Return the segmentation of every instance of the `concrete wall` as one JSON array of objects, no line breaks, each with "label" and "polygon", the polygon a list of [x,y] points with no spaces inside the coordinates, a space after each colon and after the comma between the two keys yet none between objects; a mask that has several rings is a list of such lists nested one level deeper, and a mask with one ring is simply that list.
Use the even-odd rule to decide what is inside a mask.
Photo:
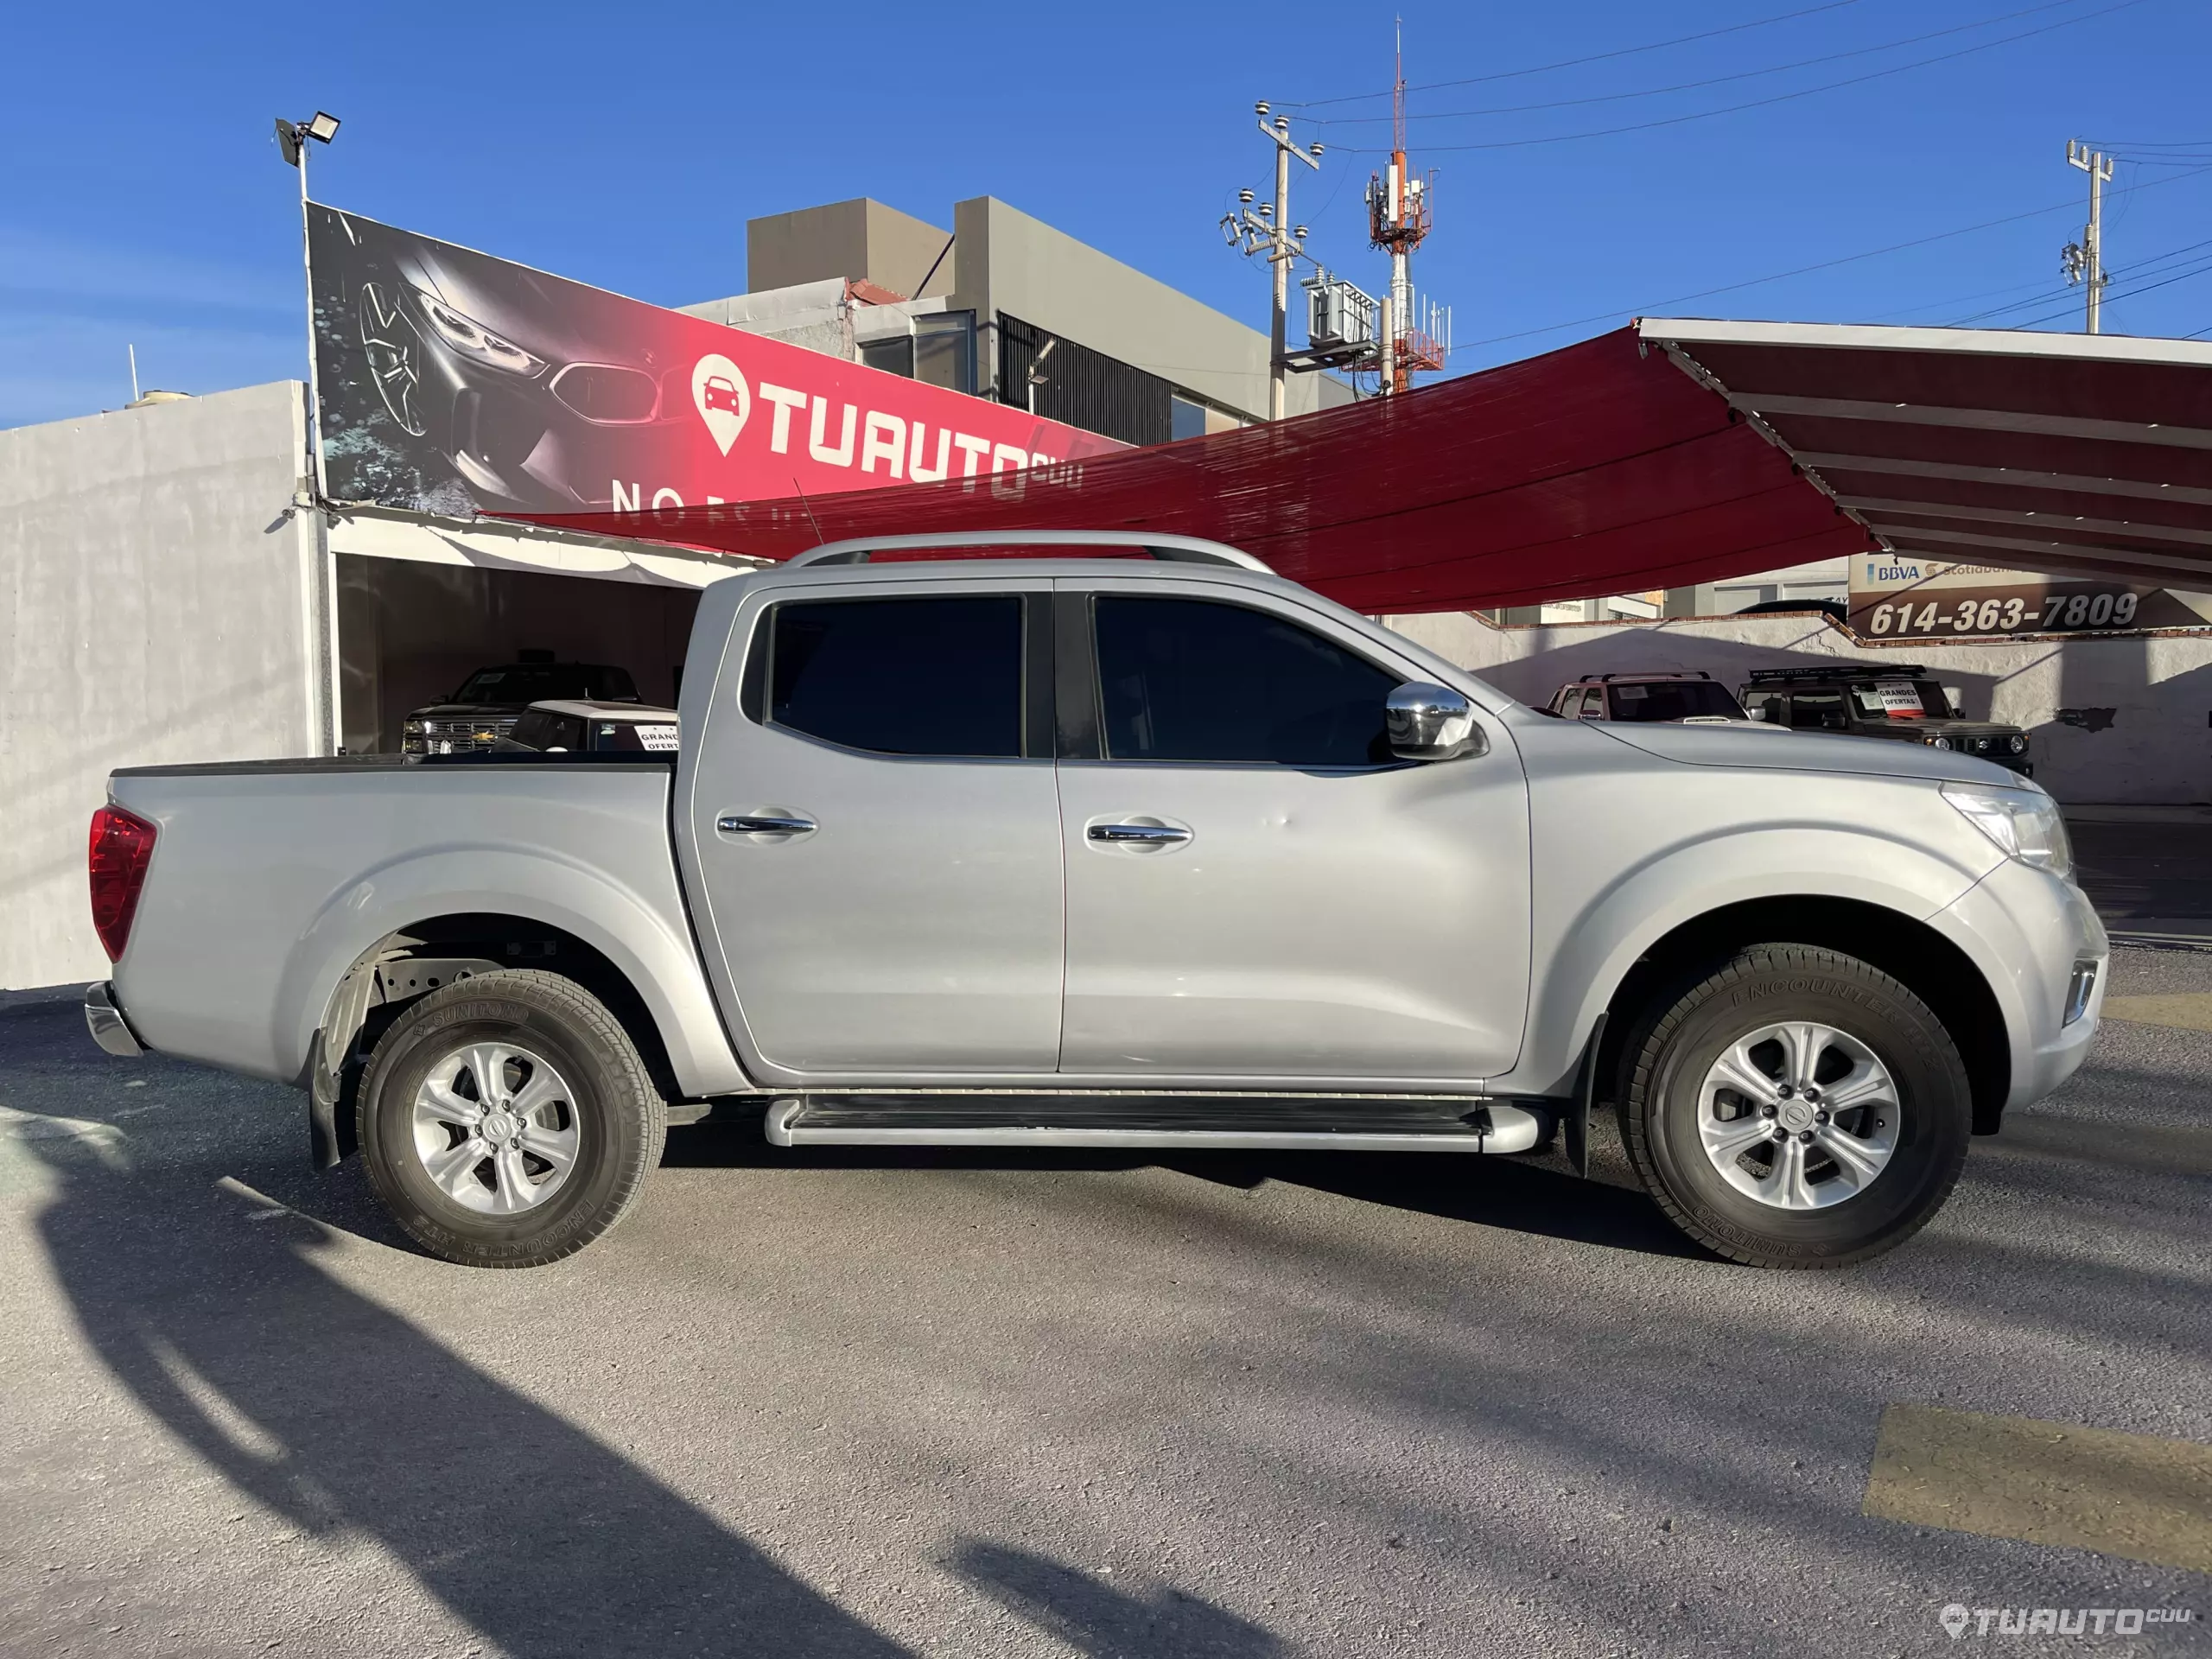
[{"label": "concrete wall", "polygon": [[[956,204],[956,281],[949,304],[977,313],[980,391],[991,393],[999,355],[993,321],[1001,311],[1165,378],[1257,419],[1268,414],[1268,337],[996,199],[984,197]],[[1286,408],[1293,416],[1352,401],[1351,387],[1325,374],[1290,376]],[[1294,289],[1294,343],[1303,336],[1294,311],[1300,291]]]},{"label": "concrete wall", "polygon": [[1648,623],[1498,627],[1466,613],[1383,618],[1384,622],[1524,702],[1546,704],[1562,683],[1587,673],[1703,669],[1735,690],[1750,670],[1841,658],[1881,665],[1919,663],[1942,683],[1959,687],[1967,716],[2014,723],[2031,733],[2037,779],[2066,803],[2194,804],[2212,800],[2212,633],[1867,648],[1825,618],[1797,614],[1670,620]]},{"label": "concrete wall", "polygon": [[755,292],[834,277],[865,280],[909,299],[948,294],[953,285],[951,257],[938,262],[948,241],[948,232],[870,199],[861,198],[747,220],[747,287]]},{"label": "concrete wall", "polygon": [[852,322],[844,278],[835,277],[679,307],[682,313],[850,360],[855,358]]},{"label": "concrete wall", "polygon": [[304,388],[286,381],[181,402],[0,432],[0,989],[105,977],[109,964],[90,925],[85,864],[88,817],[105,801],[107,772],[127,765],[284,756],[322,752],[326,699],[321,537],[315,517],[286,512],[304,467]]}]

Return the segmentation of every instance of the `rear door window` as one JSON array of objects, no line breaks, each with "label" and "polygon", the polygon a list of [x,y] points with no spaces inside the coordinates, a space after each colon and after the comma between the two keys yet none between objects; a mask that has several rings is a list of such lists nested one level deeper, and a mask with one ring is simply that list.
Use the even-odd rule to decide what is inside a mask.
[{"label": "rear door window", "polygon": [[887,754],[987,758],[1019,756],[1022,751],[1023,677],[1023,601],[1012,594],[852,599],[783,603],[772,609],[766,630],[766,715],[774,724],[847,747]]}]

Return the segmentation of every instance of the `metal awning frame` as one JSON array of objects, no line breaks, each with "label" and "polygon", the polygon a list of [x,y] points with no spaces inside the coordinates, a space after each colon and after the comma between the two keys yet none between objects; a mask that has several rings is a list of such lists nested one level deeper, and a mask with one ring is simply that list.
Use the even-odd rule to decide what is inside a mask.
[{"label": "metal awning frame", "polygon": [[[2212,341],[1986,330],[1649,318],[1637,321],[1637,338],[1719,396],[1889,552],[1956,562],[1999,563],[2044,572],[2212,588],[2212,487],[2138,475],[1977,465],[1883,452],[1875,427],[2007,434],[2094,446],[2126,444],[2145,451],[2212,452],[2212,424],[2122,419],[1961,403],[1873,401],[1745,388],[1705,360],[1705,347],[1740,347],[1942,355],[1955,359],[2133,366],[2212,372]],[[1866,452],[1793,442],[1789,428],[1800,418],[1866,429]],[[2128,513],[2131,501],[2208,511],[2176,524]],[[2020,493],[2016,506],[1942,497],[1943,486],[1961,498],[1977,486]],[[1897,481],[1880,493],[1836,485],[1838,474]],[[2036,501],[2111,504],[2109,513],[2037,508]],[[1913,492],[1909,480],[1931,486],[1924,496]],[[1974,376],[1964,374],[1961,391],[1971,393]]]}]

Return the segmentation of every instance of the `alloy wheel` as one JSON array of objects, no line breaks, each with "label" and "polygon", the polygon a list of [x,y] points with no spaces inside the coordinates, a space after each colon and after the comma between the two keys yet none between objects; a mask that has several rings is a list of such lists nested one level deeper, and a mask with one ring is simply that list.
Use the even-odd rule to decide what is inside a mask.
[{"label": "alloy wheel", "polygon": [[433,1065],[417,1090],[412,1109],[412,1144],[426,1174],[442,1192],[467,1209],[489,1215],[516,1214],[541,1205],[563,1185],[577,1164],[580,1136],[578,1117],[567,1083],[550,1063],[528,1049],[505,1043],[479,1041],[449,1052]]},{"label": "alloy wheel", "polygon": [[1698,1093],[1700,1140],[1716,1172],[1735,1190],[1772,1208],[1801,1211],[1823,1209],[1857,1196],[1882,1174],[1897,1147],[1902,1108],[1889,1068],[1866,1043],[1843,1030],[1815,1022],[1796,1021],[1760,1027],[1729,1045],[1710,1067]]}]

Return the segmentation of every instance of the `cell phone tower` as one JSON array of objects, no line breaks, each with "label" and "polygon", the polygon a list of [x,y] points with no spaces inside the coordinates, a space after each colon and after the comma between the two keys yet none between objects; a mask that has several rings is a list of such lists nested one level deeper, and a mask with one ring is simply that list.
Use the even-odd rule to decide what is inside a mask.
[{"label": "cell phone tower", "polygon": [[1377,362],[1386,394],[1408,391],[1414,372],[1443,370],[1449,344],[1438,339],[1440,326],[1448,336],[1448,316],[1432,305],[1417,319],[1410,273],[1410,256],[1429,233],[1432,177],[1414,176],[1408,164],[1402,19],[1396,34],[1396,69],[1393,91],[1393,146],[1387,171],[1371,175],[1367,193],[1372,245],[1388,251],[1392,261],[1389,294],[1383,306]]}]

